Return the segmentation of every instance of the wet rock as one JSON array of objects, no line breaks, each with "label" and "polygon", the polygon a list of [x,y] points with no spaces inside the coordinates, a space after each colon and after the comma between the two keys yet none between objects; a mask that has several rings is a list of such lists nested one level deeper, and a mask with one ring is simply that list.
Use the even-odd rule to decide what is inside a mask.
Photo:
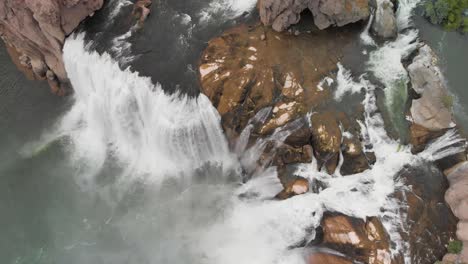
[{"label": "wet rock", "polygon": [[408,206],[402,208],[403,217],[407,219],[403,223],[405,229],[400,232],[404,240],[408,242],[410,247],[411,263],[433,263],[442,258],[446,252],[446,246],[455,236],[456,219],[444,199],[444,193],[448,186],[448,182],[444,176],[434,165],[426,164],[413,168],[406,168],[401,171],[398,178],[407,186],[411,186],[411,188],[397,191],[395,196]]},{"label": "wet rock", "polygon": [[411,83],[414,90],[421,95],[421,98],[413,100],[410,111],[414,124],[421,126],[430,131],[438,131],[456,126],[455,125],[452,118],[451,107],[452,100],[445,85],[443,77],[437,65],[437,57],[428,45],[424,45],[419,49],[419,53],[408,67],[408,71],[411,79]]},{"label": "wet rock", "polygon": [[134,4],[134,8],[132,13],[136,20],[137,18],[138,22],[138,26],[141,27],[142,27],[145,21],[150,13],[150,7],[152,3],[152,0],[139,0]]},{"label": "wet rock", "polygon": [[372,25],[373,32],[378,36],[382,38],[388,39],[389,38],[393,38],[397,36],[397,26],[393,3],[389,0],[382,0],[377,2],[377,9],[375,13],[375,19]]},{"label": "wet rock", "polygon": [[312,146],[308,145],[303,145],[305,146],[295,148],[291,146],[285,144],[280,147],[277,151],[275,159],[273,165],[282,166],[290,164],[301,163],[308,163],[312,162],[313,151]]},{"label": "wet rock", "polygon": [[318,163],[319,169],[321,169],[323,165],[329,174],[333,174],[338,164],[341,143],[342,139],[341,130],[335,116],[330,112],[326,112],[322,113],[317,113],[312,115],[311,119],[312,145],[314,150],[315,156],[319,162]]},{"label": "wet rock", "polygon": [[275,31],[284,31],[290,26],[299,22],[301,13],[306,10],[310,10],[314,17],[314,24],[320,29],[324,29],[331,26],[340,26],[366,19],[369,15],[369,8],[367,0],[303,0],[299,1],[287,0],[260,0],[258,5],[262,22],[266,25],[271,25]]},{"label": "wet rock", "polygon": [[26,68],[31,67],[31,72],[34,76],[34,79],[45,79],[47,70],[52,71],[57,77],[60,87],[51,87],[61,94],[65,93],[68,88],[68,80],[62,58],[62,48],[66,36],[70,34],[78,25],[82,21],[88,16],[102,7],[103,0],[66,0],[62,1],[54,0],[43,0],[39,1],[29,0],[22,1],[18,0],[4,0],[0,5],[0,34],[5,43],[21,55],[22,61]]},{"label": "wet rock", "polygon": [[425,147],[428,142],[441,136],[446,132],[444,131],[431,131],[428,129],[420,125],[413,123],[410,126],[410,142],[413,147],[412,150],[413,153],[418,153],[424,150]]},{"label": "wet rock", "polygon": [[[260,26],[251,27],[239,26],[210,41],[207,48],[202,56],[199,69],[202,92],[207,95],[222,117],[222,125],[229,138],[236,138],[242,131],[249,121],[253,117],[262,109],[272,106],[272,112],[261,126],[257,127],[254,132],[261,136],[269,135],[276,129],[303,116],[312,108],[325,103],[330,97],[330,90],[319,90],[317,85],[323,77],[337,68],[336,64],[340,58],[343,47],[358,31],[348,31],[344,32],[332,31],[328,32],[324,31],[316,34],[303,34],[299,36],[278,33]],[[291,137],[291,141],[298,141],[297,137]],[[314,43],[314,49],[310,49],[310,43]],[[294,143],[293,147],[303,147],[298,145]],[[304,133],[304,137],[309,137],[308,133]],[[309,138],[303,138],[304,144]],[[314,72],[309,69],[320,69]]]},{"label": "wet rock", "polygon": [[303,194],[308,192],[309,190],[309,183],[307,179],[300,177],[295,177],[295,178],[287,183],[286,184],[283,190],[278,194],[276,196],[277,199],[284,200],[290,198],[294,196]]},{"label": "wet rock", "polygon": [[340,173],[343,175],[350,175],[362,172],[370,168],[371,163],[369,159],[363,151],[362,144],[357,137],[350,138],[344,137],[342,145],[343,163],[341,167]]},{"label": "wet rock", "polygon": [[312,253],[309,257],[307,261],[308,264],[350,264],[354,263],[350,260],[340,256],[327,253],[317,252],[319,253]]},{"label": "wet rock", "polygon": [[390,239],[384,227],[378,218],[371,217],[364,220],[351,217],[341,214],[328,212],[324,214],[321,224],[323,234],[323,238],[319,246],[331,249],[342,254],[353,261],[352,263],[359,262],[372,264],[397,263],[395,258],[393,260],[390,252]]}]

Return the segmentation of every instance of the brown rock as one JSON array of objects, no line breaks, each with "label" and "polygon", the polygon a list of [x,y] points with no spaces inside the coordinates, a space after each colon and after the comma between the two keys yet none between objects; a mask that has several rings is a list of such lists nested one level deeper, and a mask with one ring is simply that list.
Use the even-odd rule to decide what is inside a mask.
[{"label": "brown rock", "polygon": [[352,264],[353,262],[343,257],[326,253],[322,253],[321,252],[317,253],[314,253],[309,256],[307,263],[310,264]]},{"label": "brown rock", "polygon": [[309,183],[307,179],[300,177],[296,177],[294,180],[290,181],[280,193],[276,195],[276,198],[282,200],[290,198],[294,196],[303,194],[308,192],[309,190]]},{"label": "brown rock", "polygon": [[[265,136],[271,134],[275,129],[303,116],[312,108],[325,103],[330,98],[328,90],[319,90],[317,85],[324,76],[337,68],[336,64],[339,60],[342,48],[358,31],[351,30],[346,32],[330,31],[324,31],[317,34],[303,34],[299,36],[278,33],[260,26],[249,27],[245,26],[240,26],[227,31],[221,36],[210,41],[201,59],[199,70],[202,92],[209,97],[222,116],[223,128],[229,136],[236,138],[255,114],[266,107],[272,107],[272,112],[263,125],[255,129],[255,133]],[[315,43],[314,49],[310,49],[310,43]],[[315,68],[320,70],[314,71],[309,70]]]},{"label": "brown rock", "polygon": [[335,116],[330,112],[326,112],[322,113],[317,113],[312,115],[311,120],[312,143],[313,145],[315,155],[318,161],[319,170],[324,166],[329,174],[333,174],[337,166],[342,138],[340,128]]},{"label": "brown rock", "polygon": [[352,138],[344,138],[342,145],[343,163],[341,167],[340,173],[343,175],[350,175],[362,172],[370,168],[371,163],[369,159],[363,151],[362,144],[356,136]]},{"label": "brown rock", "polygon": [[419,166],[415,168],[405,168],[399,175],[399,179],[403,181],[406,186],[411,186],[411,189],[398,191],[395,196],[408,206],[403,208],[402,212],[406,219],[403,223],[404,229],[400,232],[403,239],[409,243],[412,263],[433,263],[442,258],[446,252],[446,246],[455,236],[456,219],[449,207],[444,200],[444,193],[448,186],[448,182],[442,173],[433,165],[428,164],[423,166]]},{"label": "brown rock", "polygon": [[[0,34],[5,43],[17,52],[21,57],[21,64],[27,68],[31,67],[35,79],[45,79],[47,71],[52,71],[56,76],[58,81],[53,83],[55,92],[63,94],[67,91],[69,82],[64,68],[62,57],[62,48],[66,36],[70,34],[78,25],[86,17],[102,7],[103,0],[66,0],[62,1],[56,0],[4,0],[0,5]],[[59,87],[55,87],[57,83]]]},{"label": "brown rock", "polygon": [[397,259],[392,259],[390,251],[390,242],[389,237],[379,219],[371,217],[364,221],[363,220],[335,213],[325,213],[321,225],[323,233],[323,240],[319,245],[323,247],[329,248],[342,254],[355,261],[372,264],[397,263]]}]

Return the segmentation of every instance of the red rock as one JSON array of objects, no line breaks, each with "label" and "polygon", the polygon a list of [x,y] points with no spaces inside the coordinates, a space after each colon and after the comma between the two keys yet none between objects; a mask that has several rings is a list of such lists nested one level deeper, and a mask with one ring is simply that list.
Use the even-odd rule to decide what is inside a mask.
[{"label": "red rock", "polygon": [[309,190],[309,183],[307,179],[300,177],[296,177],[294,180],[289,182],[285,187],[276,197],[277,198],[282,200],[290,198],[294,196],[303,194],[308,192]]}]

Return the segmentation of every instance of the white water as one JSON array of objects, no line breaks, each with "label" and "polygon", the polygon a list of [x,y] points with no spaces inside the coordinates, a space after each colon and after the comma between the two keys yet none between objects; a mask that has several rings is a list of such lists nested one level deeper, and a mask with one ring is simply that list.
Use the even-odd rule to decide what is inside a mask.
[{"label": "white water", "polygon": [[218,16],[222,16],[225,18],[230,19],[241,16],[244,12],[248,12],[252,11],[255,7],[257,0],[218,0],[210,2],[208,7],[202,10],[199,15],[200,21],[203,23],[209,21],[213,17]]},{"label": "white water", "polygon": [[70,137],[73,148],[73,159],[86,164],[97,174],[109,158],[115,160],[128,169],[128,174],[137,175],[153,174],[149,177],[153,181],[159,181],[167,175],[181,175],[209,163],[218,164],[226,168],[233,165],[232,156],[229,152],[225,138],[220,127],[220,117],[208,99],[202,95],[194,99],[183,96],[165,94],[159,85],[152,84],[149,78],[142,78],[128,69],[122,71],[117,63],[106,54],[101,55],[85,51],[83,35],[67,39],[64,48],[64,59],[67,72],[75,90],[73,106],[60,123],[60,134]]}]

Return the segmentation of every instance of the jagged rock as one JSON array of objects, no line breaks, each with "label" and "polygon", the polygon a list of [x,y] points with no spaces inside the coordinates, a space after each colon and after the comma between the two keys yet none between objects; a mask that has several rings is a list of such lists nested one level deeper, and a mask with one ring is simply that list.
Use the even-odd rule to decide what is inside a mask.
[{"label": "jagged rock", "polygon": [[399,257],[392,258],[390,251],[390,239],[384,227],[378,218],[374,217],[370,217],[364,220],[347,216],[342,214],[326,212],[323,217],[321,224],[321,232],[323,236],[320,241],[316,241],[316,245],[322,247],[331,249],[344,255],[354,263],[356,262],[361,263],[377,264],[392,263],[399,263]]},{"label": "jagged rock", "polygon": [[451,98],[445,85],[443,77],[437,65],[437,57],[428,45],[424,45],[419,49],[419,53],[408,67],[408,71],[411,79],[411,83],[413,88],[417,93],[421,94],[421,98],[413,100],[410,111],[414,124],[419,125],[431,131],[438,131],[456,126],[455,125],[452,118],[451,107]]},{"label": "jagged rock", "polygon": [[369,8],[367,0],[260,0],[258,5],[262,22],[266,25],[272,25],[273,29],[277,31],[282,31],[286,29],[290,26],[299,22],[301,13],[305,10],[310,10],[313,15],[315,25],[320,29],[324,29],[331,26],[341,26],[369,18]]},{"label": "jagged rock", "polygon": [[318,161],[319,170],[324,166],[329,174],[333,174],[338,164],[341,143],[342,139],[341,130],[335,116],[330,112],[326,112],[322,113],[317,113],[312,115],[311,119],[312,145],[314,150],[315,156],[319,162]]},{"label": "jagged rock", "polygon": [[372,25],[373,32],[380,37],[387,39],[389,38],[393,38],[397,36],[397,26],[393,3],[389,0],[381,0],[377,2],[377,9],[375,13],[375,19]]},{"label": "jagged rock", "polygon": [[411,186],[411,188],[399,190],[395,193],[395,197],[399,199],[402,203],[408,205],[402,207],[401,212],[405,219],[403,222],[404,229],[399,231],[403,240],[409,242],[411,263],[433,263],[442,258],[446,252],[446,246],[450,240],[455,239],[455,227],[456,219],[444,199],[444,193],[448,186],[448,182],[438,168],[430,164],[425,164],[421,166],[406,168],[399,173],[398,180],[400,180],[407,186]]},{"label": "jagged rock", "polygon": [[[29,70],[35,79],[45,79],[47,71],[52,71],[57,78],[59,84],[51,87],[54,93],[63,94],[67,92],[69,83],[62,58],[62,48],[66,36],[70,34],[78,25],[84,19],[102,7],[103,0],[3,0],[0,4],[0,34],[5,43],[11,48],[16,50],[16,54],[20,54],[20,59],[25,68],[21,71]],[[18,59],[13,58],[14,61]]]}]

